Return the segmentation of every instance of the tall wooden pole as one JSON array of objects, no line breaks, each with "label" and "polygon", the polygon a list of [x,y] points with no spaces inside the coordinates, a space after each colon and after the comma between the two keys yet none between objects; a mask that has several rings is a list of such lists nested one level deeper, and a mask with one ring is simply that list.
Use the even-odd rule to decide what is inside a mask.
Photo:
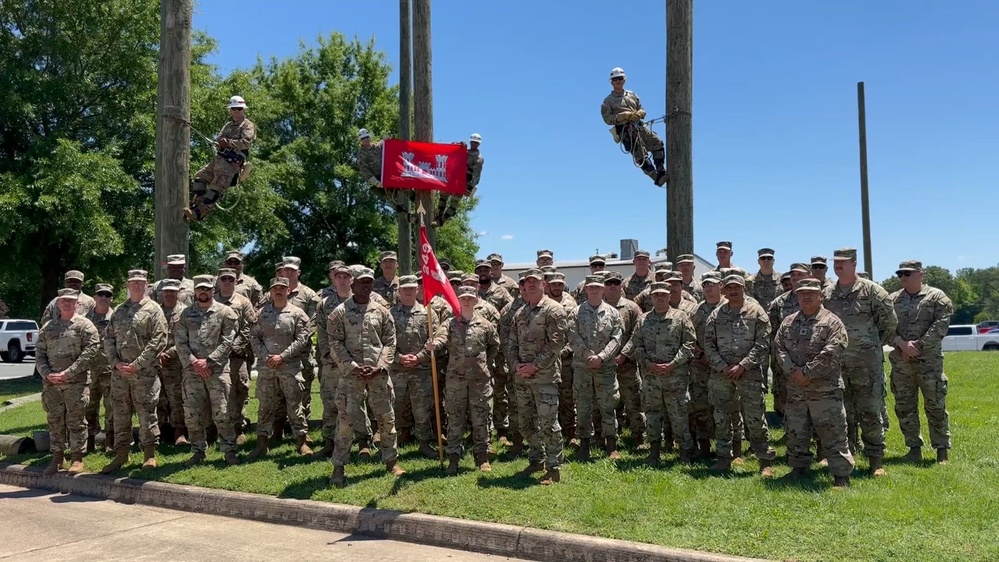
[{"label": "tall wooden pole", "polygon": [[[412,59],[411,55],[412,43],[410,11],[410,0],[400,0],[400,59],[399,76],[400,82],[399,139],[408,140],[412,138],[411,127],[412,79]],[[413,268],[412,252],[413,244],[411,224],[407,216],[397,213],[399,248],[399,261],[402,275],[411,274]]]},{"label": "tall wooden pole", "polygon": [[868,171],[866,125],[866,115],[864,82],[860,81],[857,85],[859,133],[860,167],[862,221],[865,271],[874,279],[870,222],[870,215],[868,181]]},{"label": "tall wooden pole", "polygon": [[[431,31],[431,0],[414,0],[413,20],[414,96],[414,139],[418,141],[433,142],[432,60]],[[425,222],[429,225],[434,221],[435,208],[431,191],[420,191],[419,196],[427,215]],[[437,245],[434,228],[428,225],[428,238],[431,245]]]},{"label": "tall wooden pole", "polygon": [[157,116],[154,197],[155,219],[155,263],[150,273],[157,279],[163,277],[165,258],[171,254],[188,254],[189,227],[181,212],[188,204],[188,190],[190,167],[190,79],[193,0],[161,0],[161,24],[157,92]]},{"label": "tall wooden pole", "polygon": [[693,0],[666,0],[667,49],[666,62],[666,97],[667,119],[666,158],[669,180],[667,186],[667,248],[669,259],[675,262],[678,255],[693,253],[693,196],[692,163],[692,64]]}]

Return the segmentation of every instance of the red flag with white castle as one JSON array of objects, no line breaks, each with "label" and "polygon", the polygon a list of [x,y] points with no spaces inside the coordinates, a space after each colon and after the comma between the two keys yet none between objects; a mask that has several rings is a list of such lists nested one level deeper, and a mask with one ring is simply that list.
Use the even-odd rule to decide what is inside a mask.
[{"label": "red flag with white castle", "polygon": [[428,239],[425,226],[421,226],[420,233],[420,259],[424,291],[424,304],[428,305],[433,297],[439,294],[443,296],[453,310],[456,316],[460,314],[460,304],[456,295],[436,257]]},{"label": "red flag with white castle", "polygon": [[466,191],[467,148],[460,144],[444,144],[392,139],[384,139],[382,147],[382,165],[381,182],[385,188],[427,190],[435,190],[458,196],[464,195]]}]

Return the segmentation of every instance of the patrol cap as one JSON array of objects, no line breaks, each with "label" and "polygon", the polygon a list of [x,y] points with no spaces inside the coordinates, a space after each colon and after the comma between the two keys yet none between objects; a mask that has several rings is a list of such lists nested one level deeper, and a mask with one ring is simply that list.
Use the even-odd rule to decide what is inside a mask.
[{"label": "patrol cap", "polygon": [[654,294],[661,293],[670,294],[670,290],[668,284],[663,282],[654,282],[650,284],[650,294]]},{"label": "patrol cap", "polygon": [[374,273],[372,269],[363,266],[356,268],[353,272],[353,279],[356,280],[367,278],[374,279]]},{"label": "patrol cap", "polygon": [[664,281],[667,275],[673,271],[668,268],[657,268],[654,273],[655,280],[660,281]]},{"label": "patrol cap", "polygon": [[479,279],[477,275],[470,273],[466,273],[460,277],[460,281],[462,284],[469,283],[473,285],[478,285],[478,281]]},{"label": "patrol cap", "polygon": [[481,144],[482,140],[481,135],[477,133],[472,133],[469,139],[470,144],[471,143],[477,143]]},{"label": "patrol cap", "polygon": [[541,249],[537,251],[537,256],[538,258],[545,257],[553,258],[554,256],[552,250],[546,249]]},{"label": "patrol cap", "polygon": [[524,279],[530,278],[534,278],[540,280],[544,280],[544,276],[541,270],[537,268],[533,268],[526,270],[523,274]]},{"label": "patrol cap", "polygon": [[854,248],[842,248],[834,251],[834,260],[857,260],[857,250]]},{"label": "patrol cap", "polygon": [[358,131],[358,140],[362,140],[366,138],[370,138],[371,136],[368,130],[363,128]]},{"label": "patrol cap", "polygon": [[244,262],[244,255],[240,252],[235,250],[231,250],[226,254],[225,261],[235,260],[240,262]]},{"label": "patrol cap", "polygon": [[449,259],[443,258],[445,259],[439,259],[438,262],[441,268],[446,271],[450,269],[452,265]]},{"label": "patrol cap", "polygon": [[595,286],[604,287],[604,276],[590,275],[585,277],[585,287]]},{"label": "patrol cap", "polygon": [[465,298],[477,299],[478,297],[477,290],[473,287],[467,286],[463,286],[457,289],[457,295],[458,299]]},{"label": "patrol cap", "polygon": [[827,265],[827,258],[824,256],[813,256],[811,259],[811,265]]},{"label": "patrol cap", "polygon": [[795,292],[808,291],[817,291],[821,292],[823,290],[821,283],[818,279],[812,278],[806,278],[801,280],[797,283],[797,287],[795,288]]},{"label": "patrol cap", "polygon": [[109,284],[97,284],[95,290],[95,294],[110,293],[113,297],[113,286]]},{"label": "patrol cap", "polygon": [[269,288],[274,288],[272,287],[278,286],[289,287],[289,280],[284,277],[275,277],[270,280]]},{"label": "patrol cap", "polygon": [[71,299],[75,300],[79,298],[80,291],[74,289],[68,288],[58,289],[57,295],[56,299]]},{"label": "patrol cap", "polygon": [[745,287],[745,279],[741,276],[732,274],[734,275],[729,275],[724,278],[723,282],[726,287],[732,284],[735,284],[740,286]]},{"label": "patrol cap", "polygon": [[85,276],[81,271],[77,270],[70,270],[65,273],[64,278],[65,281],[72,280],[77,280],[81,281],[81,282],[85,280]]},{"label": "patrol cap", "polygon": [[196,275],[193,280],[195,289],[202,288],[207,288],[211,289],[214,288],[215,278],[211,275]]},{"label": "patrol cap", "polygon": [[665,282],[678,282],[682,283],[683,279],[681,273],[678,271],[670,271],[667,275]]},{"label": "patrol cap", "polygon": [[380,253],[380,257],[379,261],[392,260],[398,261],[397,257],[397,253],[394,251],[384,251]]},{"label": "patrol cap", "polygon": [[786,272],[781,275],[780,280],[782,281],[786,280],[790,280],[790,272]]},{"label": "patrol cap", "polygon": [[677,264],[684,263],[691,263],[695,262],[695,258],[693,254],[684,254],[677,256]]},{"label": "patrol cap", "polygon": [[732,275],[737,276],[744,279],[745,277],[745,272],[739,269],[735,268],[721,268],[720,273],[725,277]]},{"label": "patrol cap", "polygon": [[452,282],[456,281],[460,282],[461,278],[464,276],[465,272],[460,270],[452,270],[447,273],[448,280]]},{"label": "patrol cap", "polygon": [[417,276],[413,275],[405,275],[399,278],[399,288],[415,288],[419,286],[418,280]]},{"label": "patrol cap", "polygon": [[234,280],[237,276],[236,270],[231,268],[220,268],[217,274],[218,278],[227,277],[232,277]]},{"label": "patrol cap", "polygon": [[797,262],[790,265],[789,273],[792,272],[797,271],[805,273],[810,273],[810,269],[808,264]]},{"label": "patrol cap", "polygon": [[495,263],[504,264],[502,255],[497,253],[493,253],[488,256],[487,259],[490,263]]},{"label": "patrol cap", "polygon": [[148,281],[148,274],[146,270],[138,269],[128,270],[128,281]]},{"label": "patrol cap", "polygon": [[589,265],[600,264],[606,264],[606,258],[601,255],[594,255],[589,257]]},{"label": "patrol cap", "polygon": [[491,265],[489,261],[487,260],[480,260],[475,264],[474,271],[478,272],[481,269],[486,268],[491,269]]},{"label": "patrol cap", "polygon": [[673,268],[673,262],[668,261],[664,261],[656,265],[655,269],[657,271],[661,270],[666,271],[671,271]]},{"label": "patrol cap", "polygon": [[165,279],[160,282],[159,287],[159,291],[180,291],[181,287],[180,280],[172,279]]},{"label": "patrol cap", "polygon": [[557,267],[553,265],[545,265],[538,268],[541,272],[547,274],[545,273],[553,272],[557,271]]},{"label": "patrol cap", "polygon": [[555,271],[544,273],[544,280],[550,284],[555,283],[560,283],[565,284],[565,277],[563,273]]},{"label": "patrol cap", "polygon": [[605,273],[604,278],[604,282],[605,284],[610,281],[615,280],[619,282],[623,282],[623,277],[620,272],[614,271],[610,271]]},{"label": "patrol cap", "polygon": [[896,273],[900,272],[911,271],[922,271],[923,265],[921,261],[915,260],[907,260],[901,262],[898,269]]},{"label": "patrol cap", "polygon": [[733,245],[731,241],[720,241],[716,243],[716,249],[726,249],[731,251],[733,249]]},{"label": "patrol cap", "polygon": [[762,258],[763,257],[774,257],[775,253],[773,249],[769,248],[762,248],[758,250],[758,257]]},{"label": "patrol cap", "polygon": [[184,254],[175,254],[166,256],[166,265],[186,265],[186,258]]},{"label": "patrol cap", "polygon": [[286,256],[282,258],[282,268],[291,268],[296,270],[300,270],[301,264],[301,260],[299,257],[291,256]]},{"label": "patrol cap", "polygon": [[868,272],[864,271],[859,271],[861,272],[857,272],[858,277],[865,278],[863,279],[871,280],[870,274]]},{"label": "patrol cap", "polygon": [[720,272],[716,271],[708,271],[701,275],[701,283],[715,284],[719,284],[722,282],[722,278]]},{"label": "patrol cap", "polygon": [[328,265],[327,271],[329,272],[345,266],[345,262],[341,260],[332,260]]},{"label": "patrol cap", "polygon": [[284,261],[280,261],[280,262],[275,263],[274,267],[275,271],[279,270],[285,267],[285,265]]},{"label": "patrol cap", "polygon": [[233,95],[229,101],[228,108],[232,109],[233,108],[244,108],[244,109],[248,107],[243,97],[237,95]]},{"label": "patrol cap", "polygon": [[645,250],[637,250],[634,254],[633,258],[644,257],[648,258],[652,256],[651,255],[649,251]]}]

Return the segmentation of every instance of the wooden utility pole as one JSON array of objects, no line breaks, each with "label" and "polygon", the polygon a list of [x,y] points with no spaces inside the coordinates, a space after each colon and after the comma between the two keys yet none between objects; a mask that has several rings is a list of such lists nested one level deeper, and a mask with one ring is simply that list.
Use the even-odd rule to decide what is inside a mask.
[{"label": "wooden utility pole", "polygon": [[[412,62],[411,51],[412,47],[410,9],[410,0],[400,0],[400,59],[399,76],[400,82],[399,139],[408,140],[412,139],[411,128],[411,116],[410,111],[412,99]],[[406,275],[411,273],[413,264],[412,255],[413,242],[411,224],[407,215],[397,214],[399,247],[399,260],[401,274]]]},{"label": "wooden utility pole", "polygon": [[669,179],[667,186],[667,248],[669,259],[675,262],[678,255],[693,253],[693,193],[692,168],[692,64],[693,0],[666,0],[667,53],[666,58],[666,97],[667,119],[666,160]]},{"label": "wooden utility pole", "polygon": [[188,204],[188,188],[190,169],[190,102],[191,31],[192,25],[193,0],[161,0],[161,24],[157,92],[157,109],[154,198],[155,218],[155,236],[154,267],[149,271],[157,279],[162,278],[166,256],[172,254],[188,254],[189,227],[181,212]]},{"label": "wooden utility pole", "polygon": [[[432,60],[431,33],[431,0],[414,0],[413,21],[413,47],[414,69],[413,73],[414,93],[414,140],[428,142],[433,142]],[[429,225],[433,222],[436,208],[433,204],[433,192],[420,190],[419,197],[426,212],[428,239],[432,245],[436,245],[435,230]]]},{"label": "wooden utility pole", "polygon": [[866,115],[864,81],[857,84],[859,133],[860,167],[861,196],[864,261],[865,271],[874,279],[870,222],[870,215],[868,181],[867,141],[866,136]]}]

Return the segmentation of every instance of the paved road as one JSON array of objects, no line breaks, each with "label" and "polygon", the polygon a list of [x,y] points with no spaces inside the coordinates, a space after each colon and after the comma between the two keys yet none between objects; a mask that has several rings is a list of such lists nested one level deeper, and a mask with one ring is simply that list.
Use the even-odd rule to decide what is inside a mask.
[{"label": "paved road", "polygon": [[34,371],[34,357],[27,357],[22,363],[16,364],[14,363],[0,362],[0,380],[9,379],[14,379],[31,376]]},{"label": "paved road", "polygon": [[444,561],[495,562],[512,559],[400,542],[374,539],[300,528],[177,511],[139,505],[126,505],[110,501],[0,485],[0,559],[32,561],[83,560],[260,560],[270,562],[280,560],[361,560],[365,562]]}]

